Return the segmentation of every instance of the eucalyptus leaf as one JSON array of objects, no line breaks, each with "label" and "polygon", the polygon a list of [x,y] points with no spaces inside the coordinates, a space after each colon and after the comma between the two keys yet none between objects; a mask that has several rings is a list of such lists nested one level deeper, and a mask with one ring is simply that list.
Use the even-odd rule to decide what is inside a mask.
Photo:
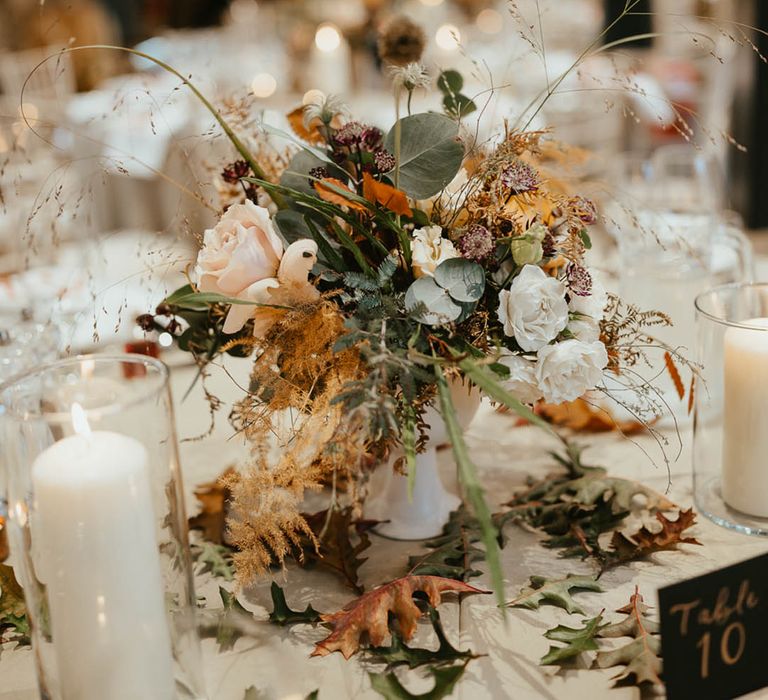
[{"label": "eucalyptus leaf", "polygon": [[299,211],[285,209],[278,211],[273,218],[277,226],[279,232],[285,243],[288,245],[298,240],[305,239],[312,239],[313,235],[308,226],[303,215]]},{"label": "eucalyptus leaf", "polygon": [[446,114],[454,118],[460,119],[476,111],[477,107],[476,103],[464,94],[446,94],[443,99],[443,106]]},{"label": "eucalyptus leaf", "polygon": [[456,94],[460,92],[463,87],[464,83],[463,77],[458,71],[451,69],[442,72],[438,78],[437,85],[441,92],[446,93],[451,93]]},{"label": "eucalyptus leaf", "polygon": [[414,281],[406,292],[405,301],[405,306],[410,315],[421,323],[428,325],[438,325],[456,320],[462,314],[463,308],[452,300],[447,290],[443,289],[430,277],[422,277]]},{"label": "eucalyptus leaf", "polygon": [[[400,148],[399,187],[414,199],[426,199],[435,195],[448,185],[460,169],[464,154],[464,149],[458,138],[459,128],[457,123],[444,115],[433,113],[423,113],[405,117],[400,120]],[[384,146],[391,153],[395,153],[395,127],[385,137]]]},{"label": "eucalyptus leaf", "polygon": [[296,190],[304,194],[316,195],[317,194],[313,186],[309,182],[308,177],[310,170],[320,167],[328,167],[326,161],[320,159],[313,153],[305,149],[299,151],[294,155],[280,179],[280,185]]},{"label": "eucalyptus leaf", "polygon": [[453,258],[444,261],[436,269],[434,275],[435,282],[449,293],[453,300],[459,302],[476,302],[482,297],[485,287],[485,272],[481,265],[463,258]]}]

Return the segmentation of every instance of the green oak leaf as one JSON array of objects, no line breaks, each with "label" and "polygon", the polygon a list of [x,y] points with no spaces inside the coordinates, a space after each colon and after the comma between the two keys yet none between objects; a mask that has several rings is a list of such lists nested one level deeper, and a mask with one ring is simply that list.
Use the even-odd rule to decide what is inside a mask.
[{"label": "green oak leaf", "polygon": [[428,611],[429,617],[439,643],[437,650],[411,647],[405,644],[401,636],[396,632],[392,632],[390,645],[385,647],[373,647],[368,650],[367,655],[373,662],[386,662],[388,669],[401,665],[406,665],[411,669],[426,665],[430,665],[434,667],[449,664],[460,659],[468,660],[478,658],[470,650],[462,651],[455,648],[447,638],[437,610],[430,606]]},{"label": "green oak leaf", "polygon": [[199,543],[192,546],[192,554],[196,561],[203,566],[199,573],[210,573],[215,577],[219,577],[231,582],[234,578],[232,551],[229,547],[205,541]]},{"label": "green oak leaf", "polygon": [[538,609],[542,603],[549,603],[562,608],[572,614],[585,614],[583,610],[573,599],[571,591],[578,590],[602,592],[602,588],[595,577],[571,574],[561,579],[550,579],[540,576],[530,576],[530,586],[522,588],[518,597],[508,603],[508,607],[524,607],[530,609]]},{"label": "green oak leaf", "polygon": [[595,638],[597,633],[608,625],[602,624],[602,613],[593,618],[583,620],[581,629],[560,625],[547,631],[544,636],[551,640],[566,643],[565,647],[551,646],[548,653],[540,660],[540,665],[556,665],[573,658],[586,651],[593,651],[599,649]]},{"label": "green oak leaf", "polygon": [[450,695],[466,669],[466,662],[453,666],[428,669],[434,680],[435,684],[432,690],[416,695],[407,690],[400,682],[394,672],[386,672],[378,674],[372,673],[368,674],[373,689],[388,700],[439,700]]},{"label": "green oak leaf", "polygon": [[243,700],[266,700],[267,696],[263,692],[259,690],[254,686],[251,686],[246,689]]},{"label": "green oak leaf", "polygon": [[631,642],[614,650],[598,652],[596,659],[596,665],[600,668],[609,668],[619,665],[625,665],[625,669],[612,678],[617,686],[628,682],[637,685],[644,683],[659,684],[662,667],[662,662],[659,656],[661,649],[661,641],[659,636],[648,636],[635,639]]},{"label": "green oak leaf", "polygon": [[[459,171],[464,157],[464,149],[459,140],[459,127],[456,121],[438,113],[421,113],[402,118],[399,122],[400,139],[399,160],[399,188],[415,199],[427,199],[437,194],[447,186]],[[383,146],[391,153],[396,153],[395,141],[397,128],[393,127],[385,138]],[[394,177],[394,172],[389,177]]]},{"label": "green oak leaf", "polygon": [[316,623],[321,619],[320,614],[309,605],[303,612],[291,610],[286,601],[284,591],[274,580],[271,585],[271,594],[273,605],[273,610],[268,617],[271,623],[283,626],[300,623]]},{"label": "green oak leaf", "polygon": [[409,558],[408,565],[409,573],[416,575],[435,575],[464,581],[482,574],[479,570],[472,568],[471,564],[485,559],[485,551],[475,545],[482,539],[478,521],[469,515],[463,504],[458,510],[451,513],[449,520],[445,525],[441,535],[424,543],[424,546],[433,551],[425,555],[414,555]]},{"label": "green oak leaf", "polygon": [[220,621],[216,636],[216,640],[219,645],[219,651],[226,651],[232,649],[238,639],[242,636],[242,632],[238,629],[236,621],[238,616],[245,616],[250,619],[253,615],[239,603],[235,594],[226,590],[222,587],[219,587],[219,593],[224,606],[224,613]]}]

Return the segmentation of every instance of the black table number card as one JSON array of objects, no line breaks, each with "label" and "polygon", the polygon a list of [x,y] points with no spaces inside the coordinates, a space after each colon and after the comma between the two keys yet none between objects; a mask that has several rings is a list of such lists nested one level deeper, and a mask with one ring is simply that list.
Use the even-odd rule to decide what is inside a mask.
[{"label": "black table number card", "polygon": [[696,698],[700,700],[730,699],[768,685],[768,553],[705,575],[660,589],[658,593],[661,622],[663,674],[669,700]]}]

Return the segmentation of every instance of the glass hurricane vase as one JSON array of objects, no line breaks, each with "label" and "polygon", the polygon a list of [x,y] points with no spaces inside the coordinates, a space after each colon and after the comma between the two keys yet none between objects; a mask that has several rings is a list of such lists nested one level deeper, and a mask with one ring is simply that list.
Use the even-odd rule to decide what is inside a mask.
[{"label": "glass hurricane vase", "polygon": [[200,645],[195,620],[195,593],[167,367],[157,360],[138,355],[90,356],[73,358],[42,366],[0,386],[4,456],[7,468],[11,551],[27,604],[40,694],[47,700],[162,700],[205,697],[200,669]]},{"label": "glass hurricane vase", "polygon": [[727,284],[705,291],[696,298],[697,358],[702,370],[696,381],[693,448],[694,497],[699,510],[717,524],[749,534],[768,536],[768,284]]}]

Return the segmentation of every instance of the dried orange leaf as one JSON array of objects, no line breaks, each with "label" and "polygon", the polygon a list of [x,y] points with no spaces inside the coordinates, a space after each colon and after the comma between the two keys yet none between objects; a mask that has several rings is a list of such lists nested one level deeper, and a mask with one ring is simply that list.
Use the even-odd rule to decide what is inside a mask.
[{"label": "dried orange leaf", "polygon": [[366,172],[363,178],[363,194],[365,198],[372,202],[380,204],[396,214],[411,217],[413,213],[408,203],[407,197],[405,193],[386,183],[380,182],[373,178],[370,174]]},{"label": "dried orange leaf", "polygon": [[[340,180],[335,178],[324,178],[318,182],[314,182],[314,188],[322,200],[338,205],[346,206],[352,209],[360,211],[366,211],[366,208],[361,204],[340,194],[337,190],[345,191],[354,196],[355,194],[349,187]],[[334,190],[327,186],[332,185]]]},{"label": "dried orange leaf", "polygon": [[637,560],[655,552],[676,549],[679,544],[686,544],[701,545],[699,541],[692,537],[684,536],[684,532],[696,523],[695,514],[692,509],[680,510],[677,520],[669,520],[661,511],[655,514],[658,521],[661,525],[661,529],[655,532],[648,529],[645,525],[636,532],[628,536],[620,532],[615,532],[611,541],[613,550],[609,554],[610,558],[617,563]]},{"label": "dried orange leaf", "polygon": [[674,363],[672,356],[667,350],[664,355],[665,366],[672,379],[680,401],[685,397],[685,388],[677,368]]},{"label": "dried orange leaf", "polygon": [[304,117],[304,107],[300,106],[290,112],[286,116],[288,121],[293,131],[299,138],[312,144],[320,144],[326,141],[318,128],[323,124],[318,118],[311,120],[309,124],[305,124]]},{"label": "dried orange leaf", "polygon": [[322,620],[328,623],[333,631],[327,638],[317,643],[311,656],[324,656],[339,650],[347,660],[360,649],[361,637],[367,633],[371,646],[380,646],[389,635],[389,614],[393,615],[398,621],[400,634],[405,642],[411,639],[416,631],[416,624],[422,613],[413,600],[413,594],[418,591],[425,592],[432,606],[437,607],[441,601],[442,594],[446,592],[471,593],[490,593],[459,581],[431,575],[415,576],[411,575],[397,579],[366,593],[353,601],[336,613],[322,615]]},{"label": "dried orange leaf", "polygon": [[695,395],[695,376],[696,375],[692,376],[689,390],[689,394],[687,410],[688,415],[690,415],[692,411],[694,405]]}]

